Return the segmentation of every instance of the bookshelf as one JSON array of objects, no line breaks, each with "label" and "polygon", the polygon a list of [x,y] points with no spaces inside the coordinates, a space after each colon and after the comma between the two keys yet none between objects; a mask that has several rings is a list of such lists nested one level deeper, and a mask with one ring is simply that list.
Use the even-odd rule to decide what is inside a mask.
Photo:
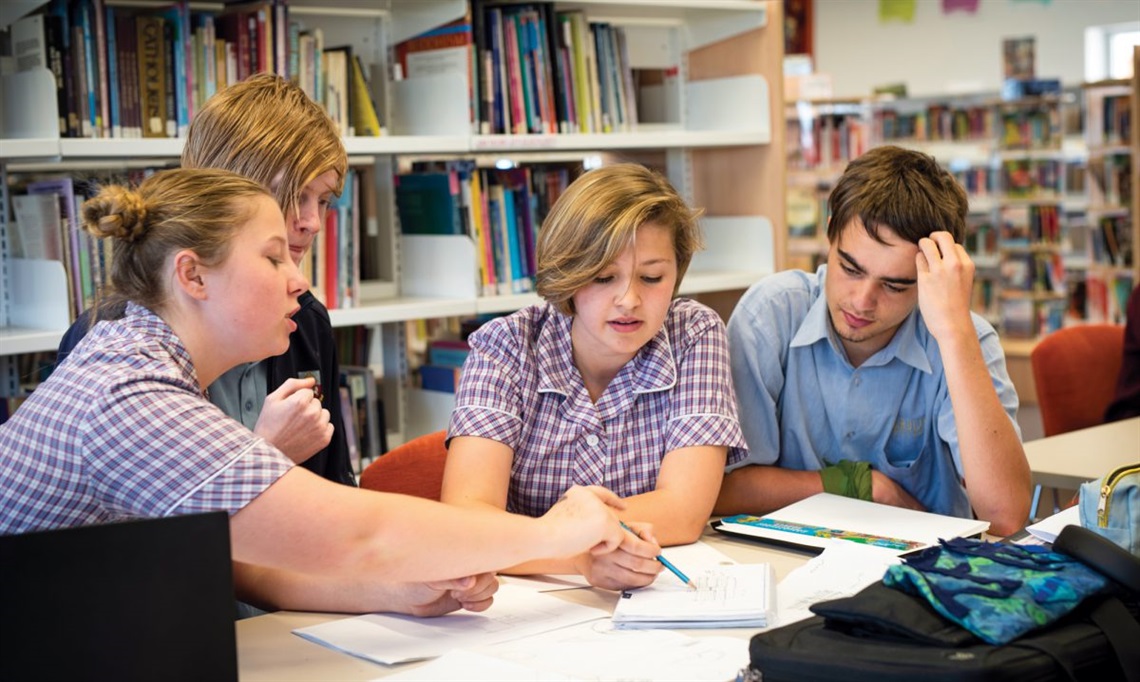
[{"label": "bookshelf", "polygon": [[788,101],[785,106],[787,165],[787,207],[785,220],[788,230],[788,266],[811,271],[827,256],[826,228],[828,219],[827,200],[830,190],[848,162],[863,153],[870,146],[870,103],[862,98]]},{"label": "bookshelf", "polygon": [[[334,327],[364,326],[372,330],[368,363],[382,377],[391,444],[446,425],[447,399],[407,390],[403,323],[408,320],[511,311],[539,300],[536,295],[483,296],[477,287],[474,245],[462,234],[433,238],[400,234],[391,182],[401,157],[418,155],[509,156],[524,162],[551,154],[590,153],[609,159],[648,160],[661,167],[690,203],[706,208],[702,222],[709,248],[693,260],[681,294],[698,296],[723,311],[743,289],[783,264],[783,128],[771,126],[773,112],[781,112],[782,72],[781,3],[771,0],[579,0],[555,3],[556,10],[581,10],[590,19],[626,27],[633,67],[669,71],[670,77],[652,94],[659,106],[649,122],[623,132],[508,135],[473,134],[466,76],[457,74],[372,83],[388,133],[380,137],[346,137],[351,166],[370,169],[376,201],[379,246],[374,278],[361,282],[359,306],[329,310]],[[12,258],[6,236],[11,212],[10,179],[32,170],[82,173],[84,169],[176,160],[181,151],[182,139],[61,138],[55,124],[56,98],[50,71],[39,69],[2,78],[4,115],[0,122],[0,179],[3,183],[0,234],[0,396],[17,390],[14,355],[54,350],[67,324],[63,269]],[[462,1],[366,0],[290,0],[289,12],[306,26],[321,26],[327,44],[348,44],[380,75],[386,73],[388,46],[465,15],[469,5]],[[222,5],[205,3],[200,8],[219,10]]]}]

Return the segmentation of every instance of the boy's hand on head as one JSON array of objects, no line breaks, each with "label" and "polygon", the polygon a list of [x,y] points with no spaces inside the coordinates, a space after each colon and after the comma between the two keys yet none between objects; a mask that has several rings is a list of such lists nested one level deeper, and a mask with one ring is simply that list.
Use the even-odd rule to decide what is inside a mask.
[{"label": "boy's hand on head", "polygon": [[253,431],[280,450],[295,463],[300,464],[328,445],[332,438],[334,428],[330,421],[330,415],[314,392],[317,383],[312,377],[303,379],[289,379],[267,396]]},{"label": "boy's hand on head", "polygon": [[881,472],[876,470],[872,470],[872,498],[873,502],[922,511],[926,511],[925,507],[915,498],[892,479]]},{"label": "boy's hand on head", "polygon": [[916,256],[918,305],[927,326],[936,339],[943,341],[953,334],[964,331],[974,336],[973,326],[970,317],[970,307],[975,265],[961,244],[955,243],[949,232],[940,231],[918,241],[919,251]]}]

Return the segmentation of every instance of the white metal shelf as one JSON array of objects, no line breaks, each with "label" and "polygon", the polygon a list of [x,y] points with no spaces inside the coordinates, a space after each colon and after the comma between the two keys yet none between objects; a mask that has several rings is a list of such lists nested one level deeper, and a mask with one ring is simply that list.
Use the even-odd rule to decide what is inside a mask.
[{"label": "white metal shelf", "polygon": [[0,327],[0,355],[13,355],[56,350],[66,330],[42,330],[17,327]]}]

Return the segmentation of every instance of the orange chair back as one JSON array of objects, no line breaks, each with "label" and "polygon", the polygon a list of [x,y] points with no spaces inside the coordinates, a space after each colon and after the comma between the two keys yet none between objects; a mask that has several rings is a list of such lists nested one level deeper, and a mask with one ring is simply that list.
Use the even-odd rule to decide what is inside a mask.
[{"label": "orange chair back", "polygon": [[446,430],[441,430],[411,440],[381,456],[365,468],[361,475],[360,486],[365,489],[406,494],[434,500],[440,500],[443,474],[447,452],[445,444]]},{"label": "orange chair back", "polygon": [[1097,425],[1103,423],[1105,410],[1112,399],[1122,362],[1124,335],[1124,325],[1100,324],[1090,324],[1064,328],[1045,336],[1031,352],[1030,358],[1045,437]]}]

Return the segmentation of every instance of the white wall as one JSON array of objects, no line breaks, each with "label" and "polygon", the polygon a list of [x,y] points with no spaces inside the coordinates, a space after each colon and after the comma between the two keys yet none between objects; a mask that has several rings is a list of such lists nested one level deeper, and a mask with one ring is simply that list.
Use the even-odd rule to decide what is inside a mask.
[{"label": "white wall", "polygon": [[1084,30],[1087,26],[1140,21],[1140,0],[979,0],[977,13],[958,11],[943,15],[941,0],[918,0],[913,23],[880,22],[878,14],[879,0],[814,0],[814,55],[816,72],[831,74],[836,98],[869,95],[875,85],[904,82],[911,96],[999,91],[1002,77],[1002,39],[1030,35],[1036,37],[1036,75],[1040,78],[1060,78],[1063,85],[1074,85],[1084,81]]}]

